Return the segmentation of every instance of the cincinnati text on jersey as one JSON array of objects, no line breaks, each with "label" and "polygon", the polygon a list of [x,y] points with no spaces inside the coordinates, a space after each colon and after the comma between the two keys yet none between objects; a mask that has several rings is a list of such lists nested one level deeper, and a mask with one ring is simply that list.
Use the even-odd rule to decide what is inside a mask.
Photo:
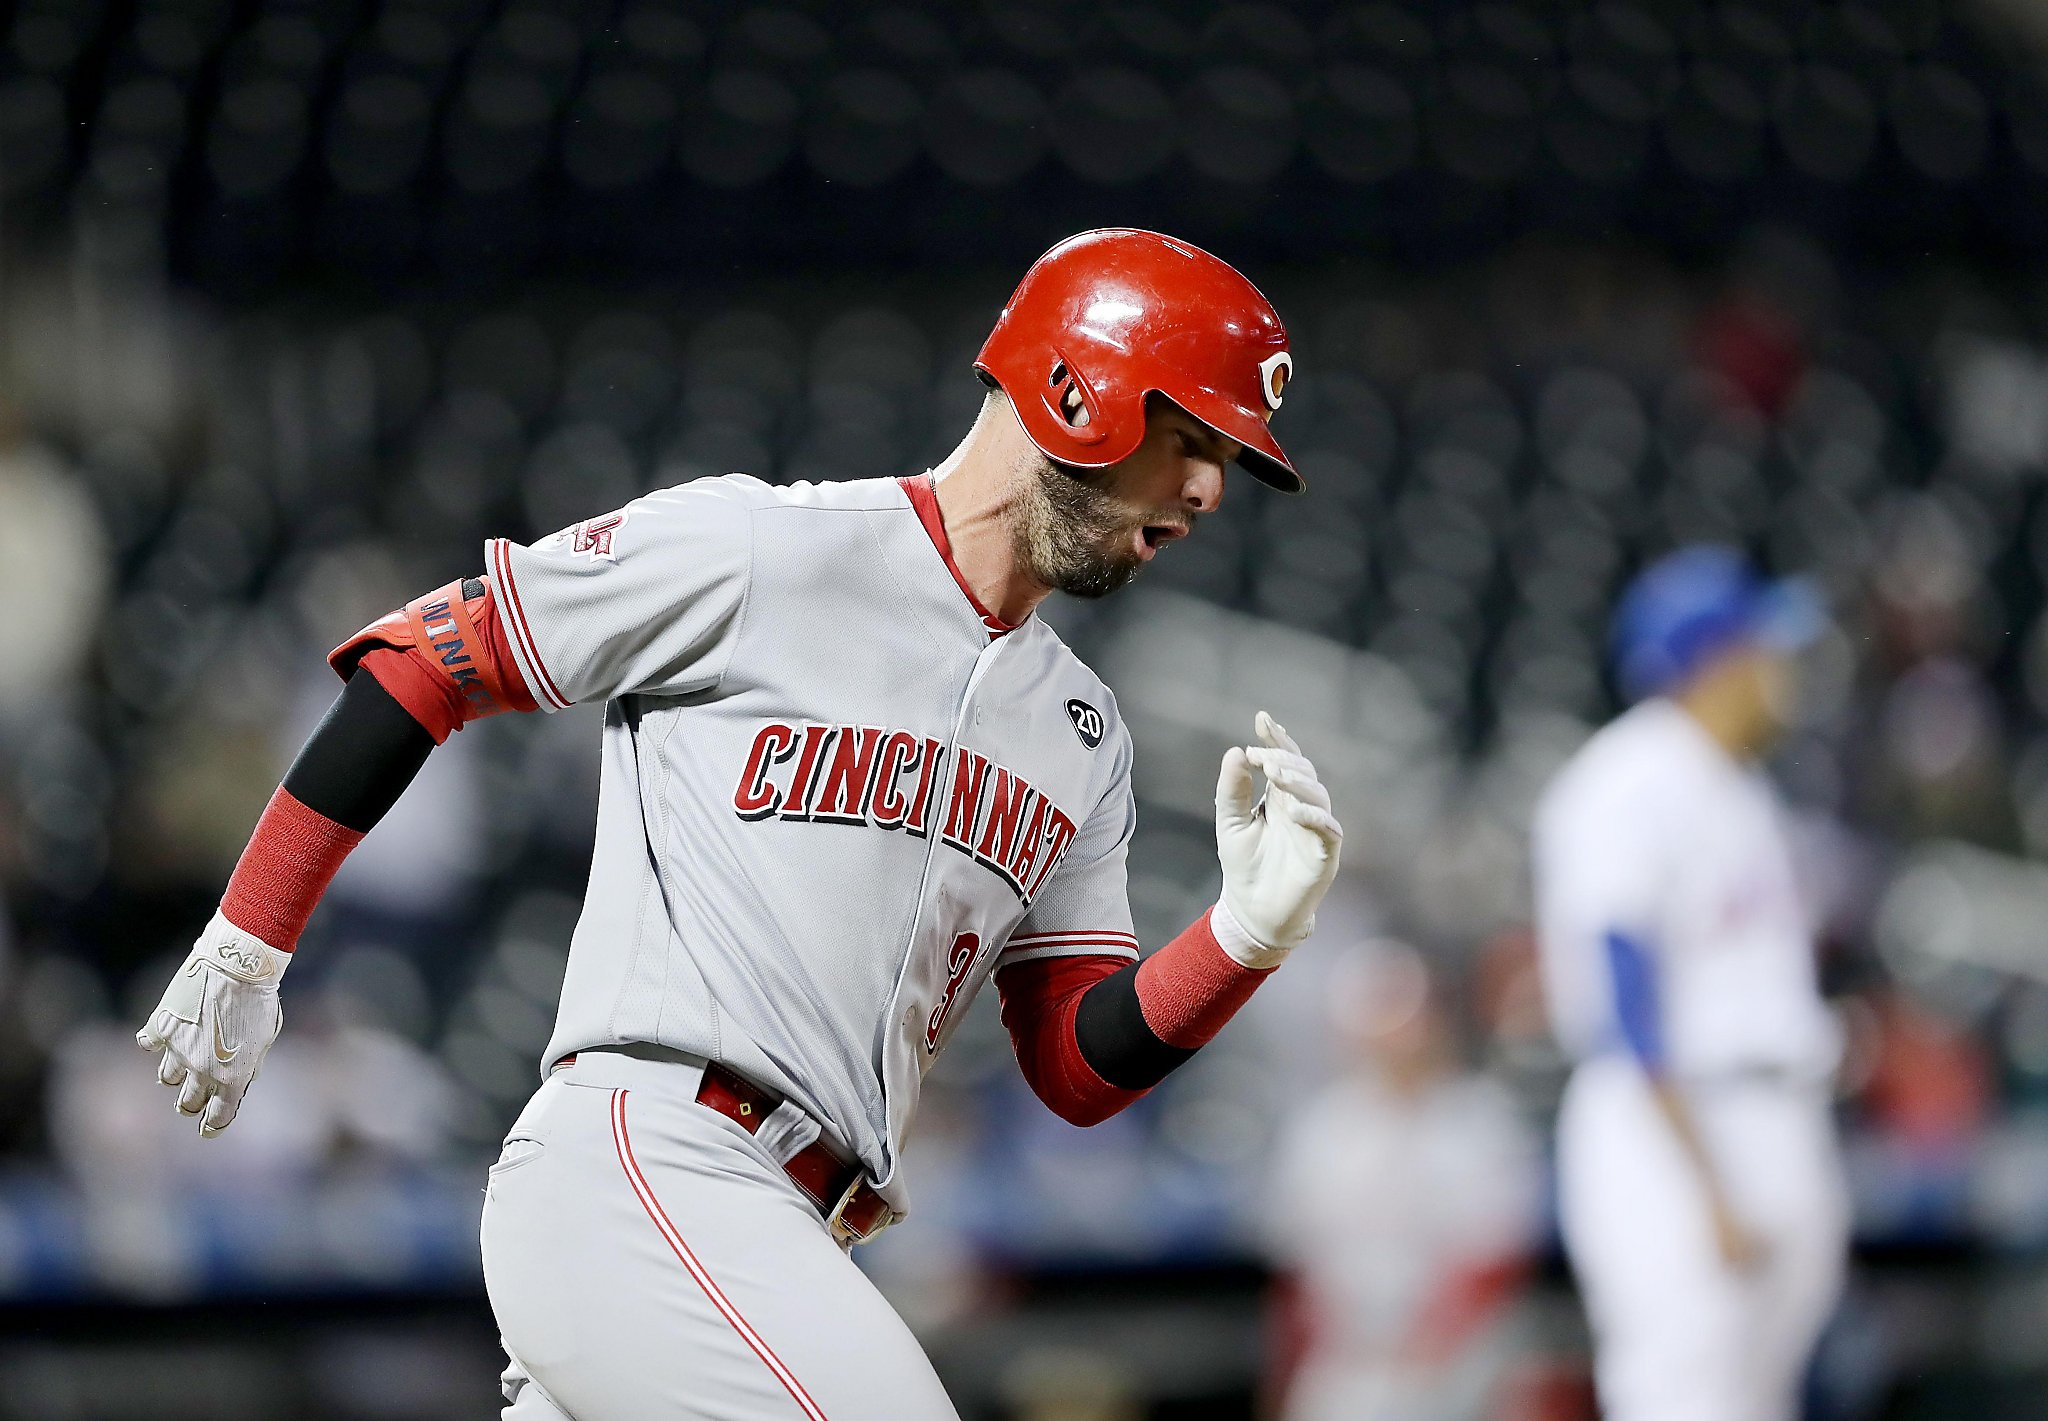
[{"label": "cincinnati text on jersey", "polygon": [[733,796],[734,812],[744,820],[778,819],[867,826],[924,837],[942,813],[941,841],[991,870],[1027,906],[1074,843],[1076,821],[1018,774],[965,747],[958,747],[946,791],[937,792],[946,764],[946,748],[937,740],[871,726],[768,723],[756,734]]}]

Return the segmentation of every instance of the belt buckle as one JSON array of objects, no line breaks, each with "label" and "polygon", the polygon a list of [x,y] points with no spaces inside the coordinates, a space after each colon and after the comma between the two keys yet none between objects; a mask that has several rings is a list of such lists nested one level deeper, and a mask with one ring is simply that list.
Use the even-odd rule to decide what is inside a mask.
[{"label": "belt buckle", "polygon": [[879,1211],[866,1225],[847,1218],[848,1207],[868,1182],[864,1173],[856,1172],[825,1219],[829,1235],[845,1247],[869,1241],[900,1220],[900,1214],[875,1195]]}]

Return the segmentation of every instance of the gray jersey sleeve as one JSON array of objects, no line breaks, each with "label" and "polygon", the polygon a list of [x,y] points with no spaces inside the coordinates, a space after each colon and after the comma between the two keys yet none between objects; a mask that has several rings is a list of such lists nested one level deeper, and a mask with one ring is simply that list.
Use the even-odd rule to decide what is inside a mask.
[{"label": "gray jersey sleeve", "polygon": [[1137,821],[1131,775],[1132,743],[1119,724],[1116,739],[1117,763],[1111,783],[1078,831],[1072,849],[1042,889],[1004,948],[998,966],[1047,957],[1089,955],[1138,957],[1127,888],[1127,851]]},{"label": "gray jersey sleeve", "polygon": [[733,480],[714,477],[651,493],[606,516],[583,521],[524,548],[499,538],[486,544],[486,567],[494,579],[515,657],[537,703],[548,710],[631,693],[684,694],[715,687],[730,662],[746,600],[752,549],[750,508],[744,490]]}]

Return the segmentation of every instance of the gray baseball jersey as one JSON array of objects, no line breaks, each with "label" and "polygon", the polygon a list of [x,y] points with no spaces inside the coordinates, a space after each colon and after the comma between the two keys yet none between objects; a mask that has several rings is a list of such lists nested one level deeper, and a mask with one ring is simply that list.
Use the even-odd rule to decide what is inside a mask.
[{"label": "gray baseball jersey", "polygon": [[978,605],[952,563],[927,482],[882,480],[779,487],[739,474],[664,489],[525,547],[493,539],[485,553],[519,668],[541,707],[606,700],[594,862],[546,1061],[606,1044],[653,1043],[721,1061],[796,1100],[864,1164],[893,1204],[904,1205],[896,1168],[926,1070],[995,966],[1034,957],[1098,953],[1135,957],[1124,861],[1134,822],[1130,741],[1108,690],[1039,618],[1007,631]]}]

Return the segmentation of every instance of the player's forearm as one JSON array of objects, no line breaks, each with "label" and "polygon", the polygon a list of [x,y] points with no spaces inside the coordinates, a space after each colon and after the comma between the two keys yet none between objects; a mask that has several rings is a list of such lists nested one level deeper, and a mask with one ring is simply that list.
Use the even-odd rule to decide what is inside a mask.
[{"label": "player's forearm", "polygon": [[1725,1196],[1687,1100],[1666,1071],[1669,1055],[1663,1019],[1661,987],[1656,955],[1647,936],[1617,929],[1608,931],[1603,938],[1614,995],[1615,1018],[1621,1041],[1646,1075],[1658,1107],[1709,1198],[1718,1207]]},{"label": "player's forearm", "polygon": [[392,696],[369,669],[358,669],[301,751],[262,814],[223,895],[220,912],[232,925],[283,951],[292,951],[311,913],[347,855],[389,809],[417,773],[434,744],[433,736]]},{"label": "player's forearm", "polygon": [[1140,963],[1130,965],[1088,992],[1077,1013],[1076,1034],[1093,1064],[1115,1073],[1110,1079],[1133,1088],[1150,1088],[1208,1043],[1270,975],[1271,968],[1253,968],[1240,963],[1219,943],[1217,916],[1225,912],[1219,905]]},{"label": "player's forearm", "polygon": [[1676,1138],[1706,1197],[1716,1207],[1726,1207],[1727,1195],[1718,1171],[1707,1149],[1694,1112],[1681,1089],[1667,1075],[1651,1074],[1650,1079],[1652,1098]]},{"label": "player's forearm", "polygon": [[[1108,956],[1020,963],[997,973],[1007,1026],[1026,1078],[1046,1105],[1073,1124],[1094,1124],[1128,1106],[1210,1041],[1288,954],[1313,931],[1315,910],[1336,873],[1342,833],[1314,767],[1282,726],[1261,710],[1255,719],[1258,747],[1233,747],[1222,760],[1216,794],[1218,851],[1225,891],[1214,908],[1142,963],[1119,964]],[[1262,801],[1256,793],[1254,771],[1265,774],[1268,789]]]},{"label": "player's forearm", "polygon": [[416,775],[436,743],[428,730],[394,697],[377,672],[379,659],[396,653],[377,652],[353,674],[288,771],[281,786],[310,808],[359,833],[367,833],[388,811]]},{"label": "player's forearm", "polygon": [[468,722],[508,710],[537,709],[518,672],[497,613],[491,579],[474,577],[451,583],[364,627],[327,657],[347,685],[303,749],[266,808],[223,896],[221,912],[228,924],[288,953],[347,854],[390,808],[415,776],[431,750]]},{"label": "player's forearm", "polygon": [[1242,966],[1220,947],[1208,913],[1141,963],[1119,963],[1104,956],[1021,963],[998,974],[1005,1020],[1027,1079],[1042,1101],[1068,1122],[1088,1126],[1110,1117],[1144,1095],[1213,1038],[1271,972]]},{"label": "player's forearm", "polygon": [[1121,1111],[1145,1092],[1113,1085],[1081,1050],[1075,1027],[1079,1005],[1089,992],[1123,969],[1124,964],[1105,956],[1082,956],[1027,962],[1001,969],[996,976],[1004,1020],[1022,1073],[1034,1094],[1061,1119],[1078,1126],[1093,1126]]}]

